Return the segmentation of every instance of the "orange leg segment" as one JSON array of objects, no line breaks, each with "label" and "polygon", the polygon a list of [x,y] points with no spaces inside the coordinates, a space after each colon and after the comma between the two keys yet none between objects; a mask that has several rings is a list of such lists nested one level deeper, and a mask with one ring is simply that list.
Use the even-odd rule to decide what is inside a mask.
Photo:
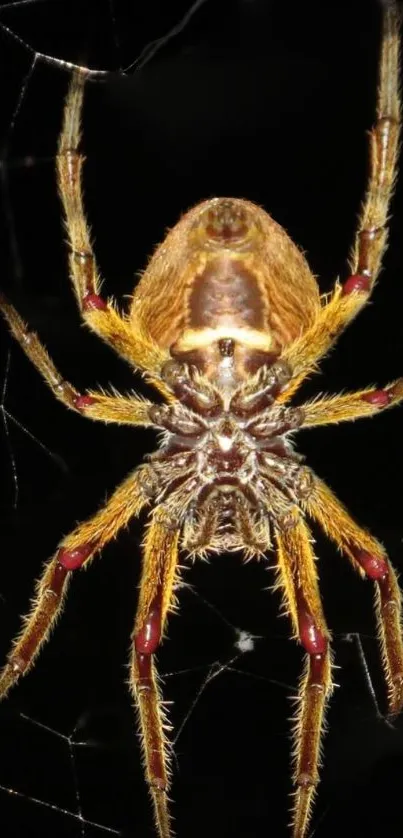
[{"label": "orange leg segment", "polygon": [[41,648],[49,636],[52,628],[61,612],[72,571],[81,567],[87,566],[96,553],[109,541],[116,536],[118,532],[148,502],[152,485],[152,477],[150,468],[146,466],[140,468],[125,481],[115,492],[104,507],[89,520],[81,524],[63,540],[56,555],[48,562],[40,579],[30,613],[24,619],[22,630],[13,644],[7,663],[0,675],[0,699],[4,697],[17,680],[31,668]]},{"label": "orange leg segment", "polygon": [[140,322],[134,324],[134,316],[132,311],[130,322],[118,313],[111,300],[104,300],[100,294],[101,281],[96,264],[91,241],[89,228],[85,214],[82,190],[82,170],[84,162],[84,156],[79,150],[81,136],[81,115],[86,77],[83,72],[74,72],[65,105],[63,126],[58,146],[57,163],[59,190],[63,206],[70,249],[70,274],[78,305],[86,324],[134,366],[147,371],[151,380],[160,391],[166,394],[166,389],[158,374],[162,366],[169,358],[169,354],[152,341],[141,326]]},{"label": "orange leg segment", "polygon": [[51,358],[36,333],[32,332],[11,303],[6,299],[4,295],[0,293],[0,309],[8,324],[12,333],[29,359],[39,372],[57,399],[67,407],[91,419],[122,424],[149,426],[153,424],[149,413],[152,403],[133,395],[125,396],[115,391],[110,395],[100,391],[88,391],[83,394],[78,392],[72,384],[64,379],[55,366]]},{"label": "orange leg segment", "polygon": [[403,399],[403,377],[381,389],[369,388],[353,393],[348,393],[343,395],[327,396],[306,403],[301,406],[303,415],[302,428],[348,421],[375,415],[385,409],[399,404]]},{"label": "orange leg segment", "polygon": [[370,160],[368,188],[360,216],[350,264],[351,275],[342,286],[338,282],[330,299],[326,300],[320,313],[314,324],[285,350],[282,357],[293,369],[293,379],[280,397],[280,401],[287,401],[309,374],[315,370],[318,362],[328,351],[343,330],[361,310],[367,302],[379,273],[387,243],[389,209],[396,177],[400,127],[399,70],[399,14],[395,2],[384,2],[383,27],[376,119],[370,134]]}]

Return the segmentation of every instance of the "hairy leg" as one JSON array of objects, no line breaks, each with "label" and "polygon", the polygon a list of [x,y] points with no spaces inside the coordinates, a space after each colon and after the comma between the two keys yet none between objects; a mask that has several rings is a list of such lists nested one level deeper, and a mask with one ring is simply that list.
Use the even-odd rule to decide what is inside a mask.
[{"label": "hairy leg", "polygon": [[60,375],[47,351],[40,341],[36,333],[32,332],[13,306],[4,296],[0,293],[0,308],[14,336],[27,356],[36,368],[52,391],[56,398],[69,408],[90,418],[108,422],[145,426],[154,424],[150,417],[149,411],[153,404],[134,395],[124,396],[116,392],[111,395],[91,390],[83,394],[79,393],[74,387]]},{"label": "hairy leg", "polygon": [[79,151],[81,135],[81,116],[84,88],[86,77],[84,73],[74,72],[65,105],[63,126],[59,141],[57,163],[59,190],[64,209],[66,227],[70,251],[70,274],[78,305],[86,324],[134,366],[147,371],[155,384],[163,393],[165,389],[158,372],[169,357],[168,353],[157,345],[145,332],[140,323],[133,323],[133,314],[130,321],[118,313],[111,300],[104,300],[100,294],[101,282],[96,264],[84,209],[82,190],[82,169],[85,157]]},{"label": "hairy leg", "polygon": [[151,469],[147,466],[142,466],[125,480],[108,501],[92,518],[81,524],[62,541],[56,554],[46,565],[43,573],[37,584],[37,588],[30,613],[24,618],[22,630],[14,642],[8,657],[8,662],[0,675],[0,699],[4,697],[21,675],[25,674],[33,664],[42,646],[47,639],[56,620],[61,613],[72,571],[89,564],[95,554],[109,541],[146,505],[153,490],[153,477]]},{"label": "hairy leg", "polygon": [[353,565],[363,576],[374,580],[376,585],[375,606],[379,641],[381,649],[383,666],[388,687],[388,701],[390,715],[396,715],[403,707],[403,652],[402,629],[402,597],[395,572],[388,559],[383,546],[366,531],[357,525],[343,506],[323,481],[315,476],[311,494],[303,505],[308,514],[318,522],[325,532],[348,557]]},{"label": "hairy leg", "polygon": [[175,605],[174,587],[177,577],[179,529],[171,517],[167,517],[162,507],[157,507],[152,517],[145,540],[143,567],[138,606],[134,630],[130,674],[130,685],[138,709],[146,774],[154,806],[156,822],[159,838],[170,838],[171,834],[167,794],[169,783],[169,767],[168,744],[164,729],[166,720],[154,659],[163,635],[167,614]]},{"label": "hairy leg", "polygon": [[311,328],[285,350],[281,358],[288,363],[293,371],[293,379],[280,397],[281,402],[288,400],[308,374],[313,371],[321,357],[326,353],[344,328],[359,312],[367,302],[379,273],[387,243],[387,228],[390,202],[392,197],[396,175],[400,125],[399,72],[399,16],[395,1],[384,2],[382,39],[376,120],[370,135],[370,167],[368,188],[360,216],[350,266],[351,274],[344,284],[337,283],[330,300],[325,303],[319,316]]},{"label": "hairy leg", "polygon": [[299,689],[298,709],[295,721],[294,738],[294,782],[296,789],[293,800],[292,813],[293,838],[303,838],[307,832],[315,789],[319,781],[318,769],[325,707],[332,690],[330,649],[329,644],[330,637],[323,613],[320,597],[311,534],[300,513],[295,511],[292,521],[288,515],[284,528],[275,527],[278,563],[278,587],[283,590],[285,610],[290,614],[294,632],[307,654],[305,666]]},{"label": "hairy leg", "polygon": [[397,405],[403,400],[403,377],[381,389],[367,388],[357,392],[317,398],[310,402],[305,403],[300,407],[303,417],[300,428],[330,424],[372,416],[387,408]]}]

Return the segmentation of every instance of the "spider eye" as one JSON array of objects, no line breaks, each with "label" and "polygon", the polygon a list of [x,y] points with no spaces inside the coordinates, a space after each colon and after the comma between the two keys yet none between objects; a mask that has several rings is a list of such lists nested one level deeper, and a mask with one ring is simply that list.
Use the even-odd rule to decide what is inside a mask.
[{"label": "spider eye", "polygon": [[213,239],[233,241],[233,239],[237,240],[246,236],[248,229],[248,223],[247,214],[244,208],[240,206],[235,202],[230,200],[224,200],[219,202],[207,211],[206,226],[206,231],[209,237]]},{"label": "spider eye", "polygon": [[206,209],[199,219],[198,223],[200,232],[204,234],[211,243],[220,246],[233,247],[244,242],[251,234],[255,226],[255,224],[246,208],[237,200],[224,198],[216,201]]}]

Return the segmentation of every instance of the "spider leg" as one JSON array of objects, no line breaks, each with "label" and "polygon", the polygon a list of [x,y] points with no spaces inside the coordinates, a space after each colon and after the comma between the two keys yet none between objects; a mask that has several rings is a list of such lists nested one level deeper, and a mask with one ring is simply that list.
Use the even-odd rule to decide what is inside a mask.
[{"label": "spider leg", "polygon": [[356,524],[347,511],[323,481],[314,476],[312,493],[303,505],[308,514],[318,522],[325,532],[347,556],[353,565],[362,575],[374,580],[376,584],[375,601],[378,634],[382,655],[382,660],[388,687],[388,699],[389,711],[392,716],[400,712],[403,707],[403,652],[402,629],[402,597],[395,572],[389,561],[382,545],[367,532]]},{"label": "spider leg", "polygon": [[370,141],[370,158],[369,181],[359,220],[350,262],[351,276],[349,282],[358,277],[368,277],[370,290],[372,288],[381,268],[382,259],[387,243],[387,227],[389,206],[396,180],[401,117],[400,110],[399,81],[399,41],[400,15],[394,0],[389,0],[384,4],[384,10],[376,121],[369,135]]},{"label": "spider leg", "polygon": [[384,3],[382,40],[376,120],[370,134],[370,161],[369,182],[359,221],[350,264],[351,275],[342,286],[337,282],[333,293],[322,309],[312,327],[286,349],[281,358],[291,365],[294,376],[280,400],[285,401],[294,393],[306,376],[315,369],[318,361],[329,349],[344,328],[359,312],[368,301],[381,267],[382,257],[387,245],[387,227],[389,208],[396,176],[400,123],[399,74],[399,15],[394,0]]},{"label": "spider leg", "polygon": [[168,745],[165,734],[166,720],[154,660],[154,655],[161,641],[168,611],[175,606],[174,586],[177,579],[179,529],[170,516],[166,516],[161,505],[154,512],[145,538],[143,568],[138,607],[134,628],[130,674],[130,686],[138,708],[146,775],[154,805],[156,822],[159,838],[170,838],[171,834],[167,794],[169,779]]},{"label": "spider leg", "polygon": [[79,524],[75,530],[62,541],[56,554],[46,565],[43,573],[37,584],[37,588],[30,613],[24,618],[23,627],[19,635],[14,642],[8,657],[8,661],[0,676],[0,699],[4,697],[21,675],[25,674],[33,664],[42,646],[49,636],[51,630],[62,609],[72,571],[88,565],[96,553],[109,541],[116,536],[119,530],[128,523],[133,516],[137,515],[149,500],[153,489],[153,475],[150,467],[142,466],[128,477],[114,493],[105,506],[86,522]]},{"label": "spider leg", "polygon": [[403,400],[403,377],[381,389],[369,388],[353,393],[331,396],[326,396],[301,405],[301,410],[303,414],[303,420],[300,428],[330,424],[357,419],[374,415],[385,409],[396,405]]},{"label": "spider leg", "polygon": [[60,401],[66,406],[92,419],[96,419],[107,422],[113,422],[145,426],[153,424],[149,414],[152,403],[135,396],[123,396],[115,391],[112,396],[98,391],[88,391],[84,394],[79,393],[73,386],[60,375],[47,351],[40,341],[36,333],[32,332],[13,306],[4,296],[0,293],[0,309],[8,323],[11,331],[25,353],[45,380],[55,396]]},{"label": "spider leg", "polygon": [[168,353],[157,345],[146,333],[138,322],[133,329],[133,315],[130,323],[117,312],[111,300],[104,300],[100,295],[101,282],[96,264],[83,202],[81,173],[85,157],[79,151],[81,132],[81,116],[84,88],[86,77],[83,72],[74,72],[65,104],[63,125],[58,146],[57,163],[59,190],[64,209],[66,227],[70,249],[70,274],[79,308],[86,324],[134,366],[148,371],[154,383],[153,373],[156,374],[156,386],[165,393],[165,389],[157,374],[166,360],[170,359]]},{"label": "spider leg", "polygon": [[331,658],[329,646],[330,637],[323,613],[318,586],[317,575],[310,531],[299,512],[294,512],[292,522],[288,516],[285,527],[275,529],[278,561],[278,586],[283,589],[285,606],[291,617],[295,637],[299,639],[307,654],[305,669],[300,684],[297,715],[295,720],[294,771],[294,783],[296,787],[292,810],[293,838],[303,838],[307,831],[314,794],[319,780],[318,769],[325,707],[332,690],[331,669]]}]

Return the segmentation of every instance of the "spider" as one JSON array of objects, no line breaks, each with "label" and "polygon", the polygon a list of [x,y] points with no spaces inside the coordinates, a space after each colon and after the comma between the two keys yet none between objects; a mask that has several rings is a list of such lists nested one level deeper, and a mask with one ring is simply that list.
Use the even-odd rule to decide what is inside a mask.
[{"label": "spider", "polygon": [[162,701],[154,659],[165,630],[168,613],[175,608],[179,549],[193,556],[222,551],[242,551],[247,558],[258,557],[274,548],[277,559],[277,581],[296,637],[306,654],[295,727],[292,838],[306,836],[316,787],[325,709],[332,690],[330,635],[323,613],[308,517],[318,523],[361,575],[375,581],[377,625],[391,716],[403,707],[403,648],[401,628],[401,597],[396,576],[380,543],[356,523],[331,491],[303,462],[292,445],[294,431],[373,415],[403,400],[403,377],[379,390],[371,387],[353,393],[321,397],[294,408],[290,398],[368,300],[378,274],[387,239],[387,219],[396,170],[400,109],[398,95],[399,20],[395,2],[384,5],[377,115],[370,137],[370,174],[347,279],[322,298],[305,258],[286,233],[263,209],[244,199],[216,198],[202,202],[185,214],[157,249],[131,298],[129,313],[120,315],[112,301],[103,299],[83,204],[81,180],[80,124],[86,74],[76,69],[68,91],[57,155],[58,180],[68,236],[70,275],[83,321],[147,379],[165,400],[158,405],[134,395],[88,391],[82,394],[62,378],[36,334],[32,333],[9,301],[1,296],[0,307],[16,339],[61,403],[91,420],[154,427],[163,432],[160,448],[122,483],[98,512],[64,538],[38,583],[35,601],[13,646],[0,678],[0,697],[32,666],[62,608],[71,575],[89,562],[135,516],[149,508],[137,614],[132,639],[130,682],[139,717],[146,776],[154,806],[158,838],[172,838],[168,800],[169,762]]}]

